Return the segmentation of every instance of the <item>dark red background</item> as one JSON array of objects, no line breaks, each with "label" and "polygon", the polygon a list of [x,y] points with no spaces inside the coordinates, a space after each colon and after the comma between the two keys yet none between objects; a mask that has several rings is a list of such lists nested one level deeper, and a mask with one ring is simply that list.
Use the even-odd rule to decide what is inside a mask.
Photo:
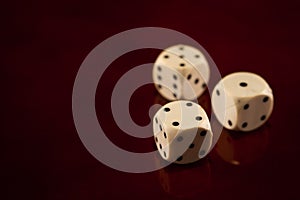
[{"label": "dark red background", "polygon": [[[256,0],[238,1],[124,1],[120,3],[113,1],[38,1],[6,1],[1,7],[1,93],[2,107],[1,148],[1,199],[158,199],[186,198],[192,199],[297,199],[300,175],[299,154],[299,83],[299,4],[295,1],[262,1]],[[252,133],[242,134],[223,132],[219,142],[216,147],[205,159],[192,165],[182,166],[172,165],[163,170],[144,174],[132,174],[120,172],[103,165],[89,154],[79,139],[73,122],[71,105],[73,82],[81,63],[90,51],[103,40],[122,31],[143,26],[156,26],[174,29],[190,36],[199,42],[211,55],[223,75],[237,71],[250,71],[259,74],[265,78],[273,89],[275,98],[275,105],[273,114],[267,125]],[[152,139],[135,139],[125,134],[118,128],[113,120],[109,109],[111,92],[118,78],[136,65],[154,61],[160,51],[154,50],[141,50],[124,55],[111,65],[100,82],[96,97],[96,104],[99,120],[110,139],[122,148],[138,152],[152,151],[155,147]],[[132,97],[130,111],[135,121],[143,126],[149,122],[148,109],[151,104],[160,100],[153,86],[149,85],[139,89]],[[201,101],[207,102],[204,96]]]}]

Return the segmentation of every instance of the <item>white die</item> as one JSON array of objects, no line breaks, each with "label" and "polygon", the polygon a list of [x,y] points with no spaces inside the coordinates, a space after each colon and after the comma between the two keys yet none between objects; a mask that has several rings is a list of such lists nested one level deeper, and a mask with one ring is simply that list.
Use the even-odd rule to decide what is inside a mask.
[{"label": "white die", "polygon": [[193,47],[185,45],[176,45],[168,48],[163,51],[158,57],[155,62],[153,69],[153,80],[157,89],[162,96],[168,100],[185,99],[189,100],[194,99],[198,97],[205,91],[209,78],[210,72],[208,63],[204,55],[197,49]]},{"label": "white die", "polygon": [[215,87],[213,91],[212,98],[212,107],[217,118],[222,125],[226,128],[231,130],[250,131],[255,129],[259,127],[265,123],[272,113],[274,101],[272,91],[267,82],[261,77],[253,73],[245,72],[237,72],[229,75],[223,78]]},{"label": "white die", "polygon": [[210,149],[212,142],[212,132],[208,118],[205,112],[201,106],[190,101],[182,101],[174,101],[163,106],[155,115],[153,119],[153,129],[155,141],[160,154],[162,158],[170,162],[175,162],[180,164],[184,164],[194,162],[206,156]]}]

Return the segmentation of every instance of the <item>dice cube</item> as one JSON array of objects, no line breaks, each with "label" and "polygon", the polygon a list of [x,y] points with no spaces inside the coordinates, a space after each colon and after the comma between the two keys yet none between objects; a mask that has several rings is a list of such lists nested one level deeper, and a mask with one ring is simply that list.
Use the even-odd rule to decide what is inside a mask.
[{"label": "dice cube", "polygon": [[228,75],[221,80],[215,87],[212,94],[212,107],[215,114],[220,123],[226,128],[232,130],[247,131],[251,131],[263,125],[271,115],[273,108],[274,101],[272,91],[267,82],[263,78],[256,74],[248,72],[239,72]]},{"label": "dice cube", "polygon": [[185,101],[181,100],[172,102],[165,105],[158,110],[153,119],[153,129],[155,142],[158,150],[163,159],[172,162],[183,164],[194,162],[206,156],[210,149],[212,141],[212,132],[208,118],[203,108],[199,105],[190,101]]},{"label": "dice cube", "polygon": [[208,63],[204,55],[197,49],[193,47],[186,45],[175,45],[164,50],[158,57],[155,62],[153,69],[153,79],[156,88],[161,95],[165,98],[169,100],[186,99],[190,100],[198,97],[205,91],[209,78],[210,72]]}]

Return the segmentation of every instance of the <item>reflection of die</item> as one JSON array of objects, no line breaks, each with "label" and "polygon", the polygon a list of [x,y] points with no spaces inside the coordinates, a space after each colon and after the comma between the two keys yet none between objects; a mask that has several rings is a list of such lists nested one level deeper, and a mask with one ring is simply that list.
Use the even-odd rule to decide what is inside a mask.
[{"label": "reflection of die", "polygon": [[169,100],[184,99],[194,99],[200,96],[204,92],[206,88],[206,84],[209,79],[209,74],[210,74],[208,62],[204,56],[200,51],[193,47],[185,45],[176,45],[166,49],[160,54],[155,62],[153,70],[153,79],[156,87],[160,94],[165,98]]},{"label": "reflection of die", "polygon": [[231,74],[225,77],[218,83],[214,89],[212,96],[212,107],[217,118],[223,126],[228,129],[246,131],[250,131],[255,129],[259,127],[266,122],[266,121],[270,116],[273,109],[273,97],[272,90],[264,79],[257,75],[252,73],[244,72],[240,72]]},{"label": "reflection of die", "polygon": [[165,105],[158,110],[153,119],[153,128],[155,141],[160,154],[165,160],[182,164],[194,162],[206,156],[211,147],[212,139],[212,134],[210,124],[207,116],[204,110],[197,104],[190,101],[175,101]]},{"label": "reflection of die", "polygon": [[[210,162],[206,159],[201,160],[201,161],[188,166],[189,167],[184,167],[176,165],[171,165],[158,171],[159,180],[160,184],[165,192],[171,197],[187,199],[194,199],[199,198],[200,193],[202,198],[208,197],[211,195],[209,192],[211,188],[211,169]],[[205,193],[207,194],[205,197]]]},{"label": "reflection of die", "polygon": [[223,130],[215,147],[217,154],[225,161],[230,163],[234,165],[244,165],[252,163],[262,158],[268,146],[269,140],[269,130],[270,130],[268,126],[265,126],[251,134],[241,134],[237,132],[229,130],[223,129]]}]

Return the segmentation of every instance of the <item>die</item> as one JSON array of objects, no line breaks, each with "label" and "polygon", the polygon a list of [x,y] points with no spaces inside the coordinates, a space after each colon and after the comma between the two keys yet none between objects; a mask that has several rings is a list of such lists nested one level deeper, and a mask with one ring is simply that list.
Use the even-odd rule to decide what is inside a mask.
[{"label": "die", "polygon": [[167,104],[160,108],[153,117],[153,129],[156,146],[162,158],[170,162],[173,162],[181,164],[192,163],[206,156],[210,149],[212,142],[212,136],[213,136],[208,118],[203,108],[199,105],[190,101],[181,100],[179,101],[174,101]]},{"label": "die", "polygon": [[196,99],[198,97],[206,90],[206,86],[209,80],[210,72],[209,66],[207,61],[204,55],[197,49],[191,46],[185,45],[176,45],[165,49],[158,57],[155,61],[152,74],[154,83],[156,88],[161,95],[165,98],[169,100],[185,99],[188,100]]},{"label": "die", "polygon": [[248,72],[239,72],[228,75],[221,80],[215,87],[212,94],[212,107],[217,119],[225,128],[232,130],[247,131],[251,131],[263,125],[267,120],[270,116],[272,112],[274,103],[272,91],[267,82],[263,78],[256,74]]}]

